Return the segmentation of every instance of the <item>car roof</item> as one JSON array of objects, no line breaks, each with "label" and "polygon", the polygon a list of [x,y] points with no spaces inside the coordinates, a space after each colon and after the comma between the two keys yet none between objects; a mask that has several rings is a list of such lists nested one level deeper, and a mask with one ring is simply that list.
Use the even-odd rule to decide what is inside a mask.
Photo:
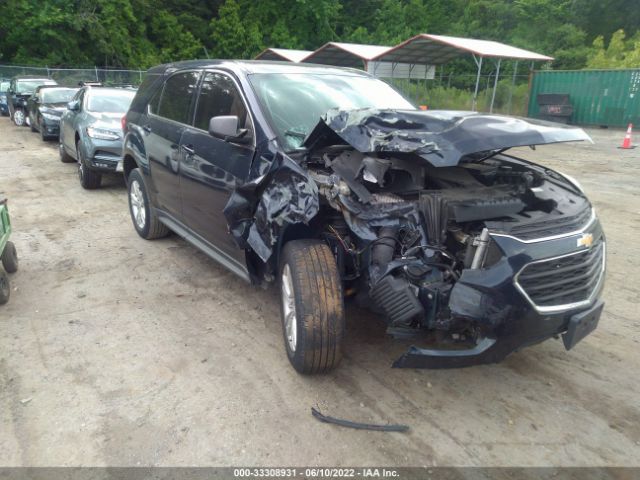
[{"label": "car roof", "polygon": [[341,75],[353,75],[370,77],[370,75],[358,69],[330,66],[326,65],[270,61],[248,60],[207,60],[192,60],[170,63],[157,66],[150,69],[147,73],[156,74],[163,74],[172,73],[173,71],[191,69],[222,68],[238,74],[271,73],[315,73]]},{"label": "car roof", "polygon": [[135,90],[134,89],[126,88],[110,87],[94,86],[85,86],[81,88],[83,88],[88,92],[131,92],[135,94]]}]

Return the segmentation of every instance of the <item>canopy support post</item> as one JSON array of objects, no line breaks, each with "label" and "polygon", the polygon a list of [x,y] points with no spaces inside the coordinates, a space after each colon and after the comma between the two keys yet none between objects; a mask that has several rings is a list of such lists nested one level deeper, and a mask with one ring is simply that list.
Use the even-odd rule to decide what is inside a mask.
[{"label": "canopy support post", "polygon": [[500,70],[501,63],[501,59],[498,59],[497,65],[496,68],[496,75],[494,80],[494,84],[491,102],[490,107],[490,113],[493,113],[493,110],[496,93],[497,86]]},{"label": "canopy support post", "polygon": [[475,88],[472,103],[472,111],[477,111],[477,99],[480,79],[483,57],[480,55],[479,60],[474,53],[473,58],[478,68],[477,73]]},{"label": "canopy support post", "polygon": [[508,105],[507,114],[511,114],[512,103],[513,91],[515,87],[518,65],[518,61],[516,60],[514,64],[514,69],[512,79],[512,83],[511,88],[509,94]]}]

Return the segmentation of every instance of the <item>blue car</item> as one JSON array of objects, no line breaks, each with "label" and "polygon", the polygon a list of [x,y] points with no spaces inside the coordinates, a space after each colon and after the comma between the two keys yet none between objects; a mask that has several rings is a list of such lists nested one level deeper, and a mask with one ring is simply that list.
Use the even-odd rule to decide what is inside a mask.
[{"label": "blue car", "polygon": [[8,81],[0,81],[0,115],[4,116],[8,116],[9,114],[7,96],[7,92],[9,89],[10,82]]}]

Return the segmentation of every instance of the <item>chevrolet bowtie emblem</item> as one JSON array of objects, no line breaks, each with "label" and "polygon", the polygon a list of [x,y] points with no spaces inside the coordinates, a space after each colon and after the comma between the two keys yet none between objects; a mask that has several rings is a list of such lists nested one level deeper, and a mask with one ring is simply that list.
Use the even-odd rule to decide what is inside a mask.
[{"label": "chevrolet bowtie emblem", "polygon": [[578,239],[577,240],[577,246],[579,247],[583,246],[589,248],[593,243],[593,235],[590,233],[586,234],[584,234]]}]

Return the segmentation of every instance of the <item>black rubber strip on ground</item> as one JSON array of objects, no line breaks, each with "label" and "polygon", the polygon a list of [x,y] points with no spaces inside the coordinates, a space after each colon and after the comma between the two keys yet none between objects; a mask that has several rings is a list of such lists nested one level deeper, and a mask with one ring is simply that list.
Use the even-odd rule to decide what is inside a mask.
[{"label": "black rubber strip on ground", "polygon": [[409,426],[405,425],[394,424],[380,425],[355,422],[323,415],[320,411],[313,407],[311,409],[312,415],[321,422],[328,423],[350,428],[365,430],[392,432],[406,432],[409,430]]}]

